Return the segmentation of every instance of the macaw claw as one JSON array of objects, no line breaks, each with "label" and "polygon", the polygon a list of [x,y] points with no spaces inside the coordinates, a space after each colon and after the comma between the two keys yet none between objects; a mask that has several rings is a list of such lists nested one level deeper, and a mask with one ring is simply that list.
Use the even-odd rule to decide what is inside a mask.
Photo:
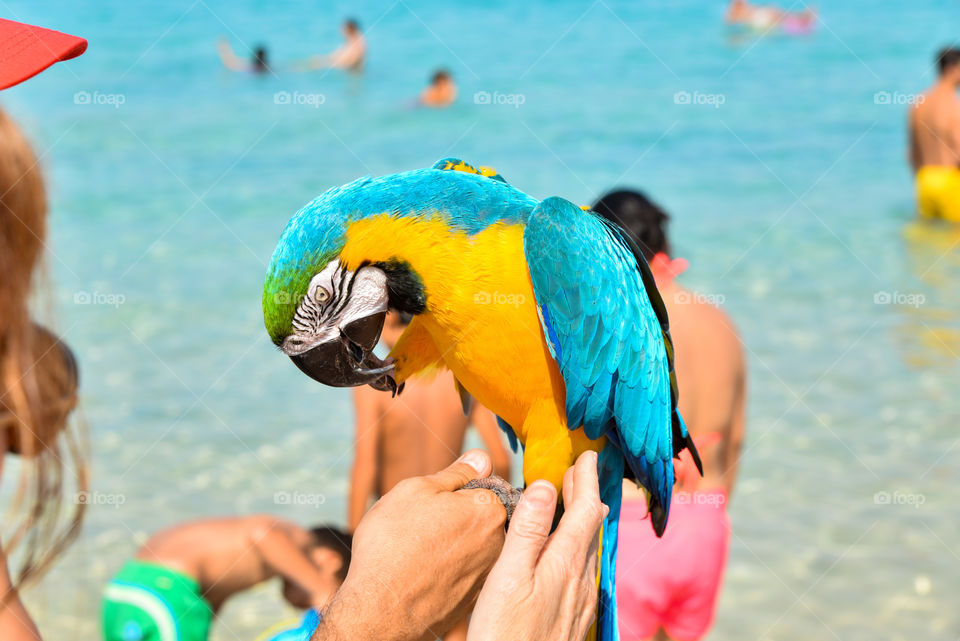
[{"label": "macaw claw", "polygon": [[503,505],[506,510],[506,519],[505,528],[509,528],[509,522],[522,495],[521,490],[515,488],[502,478],[492,474],[490,477],[471,480],[460,489],[466,490],[473,489],[484,489],[492,491],[497,497]]}]

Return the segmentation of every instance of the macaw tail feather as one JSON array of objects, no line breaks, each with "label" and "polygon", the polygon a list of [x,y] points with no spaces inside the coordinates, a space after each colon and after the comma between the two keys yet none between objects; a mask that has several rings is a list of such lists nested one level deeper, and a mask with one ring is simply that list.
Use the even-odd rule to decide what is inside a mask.
[{"label": "macaw tail feather", "polygon": [[649,463],[644,455],[636,455],[623,448],[622,442],[615,433],[611,432],[607,434],[608,443],[612,443],[616,448],[617,453],[626,458],[626,464],[624,468],[627,478],[636,482],[646,490],[648,498],[648,510],[651,517],[651,524],[657,536],[662,536],[668,519],[674,481],[674,468],[672,460],[655,460]]},{"label": "macaw tail feather", "polygon": [[684,448],[689,451],[694,462],[702,478],[703,475],[703,468],[701,459],[692,437],[689,433],[684,421],[678,410],[674,409],[672,413],[672,420],[674,451],[674,456],[679,458],[679,454]]},{"label": "macaw tail feather", "polygon": [[654,531],[657,537],[661,537],[665,530],[668,519],[674,482],[674,469],[672,461],[656,461],[652,464],[645,466],[649,485],[644,483],[648,496],[648,509]]},{"label": "macaw tail feather", "polygon": [[608,443],[600,453],[598,459],[598,467],[601,501],[609,507],[609,512],[603,523],[600,538],[598,584],[598,598],[596,632],[596,641],[619,641],[619,636],[616,597],[616,577],[618,529],[624,472],[624,461],[622,452],[613,443]]}]

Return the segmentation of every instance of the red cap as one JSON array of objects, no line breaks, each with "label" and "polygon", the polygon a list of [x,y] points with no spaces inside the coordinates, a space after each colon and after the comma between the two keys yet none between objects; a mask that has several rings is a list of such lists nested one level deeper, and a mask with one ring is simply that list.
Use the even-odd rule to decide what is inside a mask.
[{"label": "red cap", "polygon": [[87,47],[87,40],[52,30],[3,19],[0,19],[0,89],[6,89],[32,77],[57,62],[71,59],[83,53]]}]

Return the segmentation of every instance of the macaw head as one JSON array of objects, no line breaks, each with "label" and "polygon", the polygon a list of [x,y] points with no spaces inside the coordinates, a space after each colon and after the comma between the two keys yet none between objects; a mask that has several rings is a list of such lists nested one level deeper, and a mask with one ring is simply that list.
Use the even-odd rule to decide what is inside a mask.
[{"label": "macaw head", "polygon": [[385,271],[369,264],[353,271],[345,268],[337,257],[317,267],[302,293],[290,298],[293,313],[288,331],[277,345],[308,376],[326,385],[341,387],[369,384],[377,389],[396,391],[396,386],[391,375],[392,363],[378,358],[373,351],[377,345],[389,305]]},{"label": "macaw head", "polygon": [[397,391],[391,360],[380,360],[374,353],[388,309],[415,315],[425,311],[427,294],[420,276],[408,265],[416,251],[393,241],[395,237],[384,231],[383,242],[371,250],[373,235],[356,232],[357,224],[383,219],[416,221],[441,220],[444,226],[457,233],[474,234],[499,221],[519,222],[538,202],[506,184],[492,169],[477,169],[458,159],[445,159],[428,168],[373,178],[366,177],[328,191],[301,209],[286,226],[272,258],[264,286],[263,305],[265,324],[274,343],[306,374],[324,384],[342,387],[368,384],[377,389]]},{"label": "macaw head", "polygon": [[362,216],[343,196],[344,191],[367,179],[362,179],[350,185],[330,190],[301,209],[287,225],[274,253],[266,279],[262,301],[265,324],[273,341],[305,374],[326,385],[344,387],[368,384],[377,389],[397,392],[390,359],[382,360],[374,354],[391,300],[390,280],[404,277],[392,265],[364,263],[351,269],[342,264],[340,257],[346,242],[346,231],[350,222]]}]

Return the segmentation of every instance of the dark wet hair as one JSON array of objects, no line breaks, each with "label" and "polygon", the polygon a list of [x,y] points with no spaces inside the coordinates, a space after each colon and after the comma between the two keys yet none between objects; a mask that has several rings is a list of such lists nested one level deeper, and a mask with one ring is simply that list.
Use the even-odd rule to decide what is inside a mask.
[{"label": "dark wet hair", "polygon": [[431,78],[431,83],[435,84],[441,80],[446,79],[450,79],[451,75],[449,71],[445,69],[437,69],[433,74]]},{"label": "dark wet hair", "polygon": [[342,564],[337,573],[337,577],[342,583],[345,579],[351,560],[352,535],[338,528],[330,526],[317,526],[310,529],[311,534],[317,547],[326,548],[338,553],[342,559]]},{"label": "dark wet hair", "polygon": [[592,207],[593,211],[624,229],[641,250],[648,262],[657,253],[671,253],[666,231],[670,216],[641,192],[630,190],[614,190],[601,197]]},{"label": "dark wet hair", "polygon": [[948,47],[940,50],[937,55],[937,61],[940,75],[960,63],[960,49]]},{"label": "dark wet hair", "polygon": [[256,71],[265,71],[269,68],[268,61],[268,56],[267,47],[260,45],[254,49],[253,56],[253,66]]},{"label": "dark wet hair", "polygon": [[349,18],[344,21],[344,26],[350,30],[360,32],[360,27],[358,21],[352,18]]}]

